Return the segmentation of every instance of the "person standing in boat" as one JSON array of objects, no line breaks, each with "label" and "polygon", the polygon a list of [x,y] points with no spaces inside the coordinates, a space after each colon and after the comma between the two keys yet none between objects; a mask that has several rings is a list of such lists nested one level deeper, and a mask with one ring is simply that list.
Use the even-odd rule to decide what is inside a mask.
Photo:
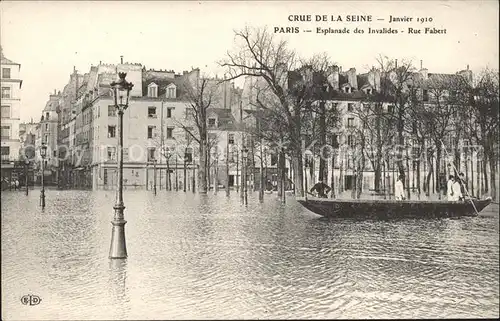
[{"label": "person standing in boat", "polygon": [[[450,175],[447,184],[447,191],[446,189],[447,196],[447,200],[450,201],[454,201],[455,199],[455,194],[453,189],[454,187],[455,181],[455,177],[452,175]],[[460,191],[460,188],[459,189]]]},{"label": "person standing in boat", "polygon": [[327,198],[327,194],[330,192],[331,188],[321,180],[319,180],[310,190],[310,191],[312,194],[315,190],[318,194],[318,197],[325,198]]},{"label": "person standing in boat", "polygon": [[394,186],[395,190],[395,196],[396,200],[405,200],[405,193],[404,189],[403,180],[404,179],[402,175],[399,175],[398,180],[396,181]]},{"label": "person standing in boat", "polygon": [[459,201],[463,199],[463,195],[461,191],[462,187],[462,186],[459,179],[457,178],[455,178],[452,186],[453,196],[453,201]]},{"label": "person standing in boat", "polygon": [[467,182],[465,178],[465,176],[463,172],[462,171],[459,175],[459,176],[458,180],[460,184],[461,200],[465,200],[465,196],[467,193]]}]

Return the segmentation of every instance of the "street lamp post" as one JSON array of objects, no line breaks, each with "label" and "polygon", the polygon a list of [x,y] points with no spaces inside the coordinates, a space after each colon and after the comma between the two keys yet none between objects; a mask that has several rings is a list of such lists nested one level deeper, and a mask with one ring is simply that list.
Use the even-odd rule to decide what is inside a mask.
[{"label": "street lamp post", "polygon": [[127,257],[126,243],[125,238],[125,231],[124,226],[126,222],[124,219],[124,210],[125,208],[123,200],[123,115],[128,106],[129,97],[133,84],[125,81],[126,73],[120,71],[118,82],[114,81],[110,84],[113,90],[115,106],[119,117],[118,124],[118,180],[116,198],[116,202],[113,208],[115,212],[112,224],[112,235],[109,256],[110,259],[123,259]]},{"label": "street lamp post", "polygon": [[40,151],[40,155],[42,159],[41,170],[41,184],[40,203],[42,210],[45,206],[45,199],[44,180],[44,166],[46,154],[47,147],[44,142],[42,145]]},{"label": "street lamp post", "polygon": [[28,181],[29,165],[30,163],[27,155],[26,154],[25,163],[25,193],[27,197],[29,193],[28,186]]},{"label": "street lamp post", "polygon": [[243,147],[242,152],[243,162],[244,176],[243,185],[244,183],[243,189],[244,187],[244,201],[245,205],[248,205],[247,192],[247,165],[248,149],[245,147]]}]

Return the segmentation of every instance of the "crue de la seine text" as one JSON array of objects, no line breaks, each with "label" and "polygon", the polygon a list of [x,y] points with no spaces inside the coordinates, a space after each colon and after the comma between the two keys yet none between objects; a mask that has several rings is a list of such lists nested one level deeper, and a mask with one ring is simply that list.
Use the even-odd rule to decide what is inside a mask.
[{"label": "crue de la seine text", "polygon": [[[447,34],[447,29],[445,28],[434,26],[435,22],[433,17],[427,16],[390,15],[386,16],[360,15],[311,14],[291,14],[286,16],[288,21],[295,25],[279,26],[274,27],[274,33],[298,34],[304,32],[326,35],[331,34],[382,34],[380,35],[395,34],[426,35],[440,35]],[[346,25],[342,23],[353,23]],[[318,24],[312,27],[311,24]],[[330,24],[335,22],[335,25]]]}]

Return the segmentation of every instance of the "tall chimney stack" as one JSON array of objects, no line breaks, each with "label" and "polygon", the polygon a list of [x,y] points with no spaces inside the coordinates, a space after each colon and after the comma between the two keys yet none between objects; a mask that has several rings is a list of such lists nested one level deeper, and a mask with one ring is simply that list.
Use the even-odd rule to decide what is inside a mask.
[{"label": "tall chimney stack", "polygon": [[423,69],[423,60],[420,60],[420,69]]},{"label": "tall chimney stack", "polygon": [[121,64],[123,64],[123,55],[121,55],[120,58]]}]

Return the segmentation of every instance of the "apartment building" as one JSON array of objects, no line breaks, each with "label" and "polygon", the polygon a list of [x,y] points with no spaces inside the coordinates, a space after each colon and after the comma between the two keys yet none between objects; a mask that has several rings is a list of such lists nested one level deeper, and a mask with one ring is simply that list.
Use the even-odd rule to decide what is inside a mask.
[{"label": "apartment building", "polygon": [[20,111],[21,105],[21,91],[22,81],[20,78],[20,69],[21,65],[8,59],[4,56],[1,48],[0,47],[1,61],[1,124],[2,128],[1,137],[2,161],[10,162],[13,161],[17,161],[19,157],[19,146],[20,148],[19,135]]},{"label": "apartment building", "polygon": [[20,71],[21,65],[11,60],[4,56],[2,48],[0,46],[0,60],[1,72],[0,76],[1,90],[1,159],[2,164],[1,169],[2,177],[2,181],[5,179],[10,180],[14,169],[15,162],[19,161],[19,153],[21,146],[19,135],[20,114],[21,104],[21,93],[22,81],[20,75]]},{"label": "apartment building", "polygon": [[[397,77],[394,71],[390,73],[384,73],[374,68],[363,74],[357,74],[356,68],[351,68],[344,72],[340,66],[331,66],[327,72],[327,84],[321,83],[323,87],[317,97],[316,104],[324,103],[327,110],[333,109],[338,110],[340,118],[335,128],[328,128],[330,134],[326,142],[336,150],[334,157],[328,158],[326,165],[329,170],[327,183],[335,187],[336,193],[342,193],[353,189],[356,183],[356,168],[355,147],[359,146],[361,135],[366,133],[360,118],[363,113],[372,110],[374,104],[379,104],[382,112],[392,114],[395,110],[395,103],[389,99],[381,100],[377,95],[383,88],[385,82],[397,82]],[[460,77],[468,81],[472,81],[472,73],[468,68],[455,74],[445,74],[431,73],[421,66],[419,70],[410,74],[411,83],[407,84],[403,90],[407,91],[412,90],[424,104],[436,104],[436,98],[432,94],[432,88],[439,84],[450,83]],[[257,97],[265,102],[270,93],[266,91],[267,85],[263,79],[252,77],[246,77],[242,97],[243,105],[242,110],[234,110],[235,114],[241,113],[240,119],[248,126],[255,128],[258,111]],[[283,72],[279,78],[286,78],[281,82],[285,89],[294,86],[294,81],[315,82],[318,78],[315,72],[305,66],[302,70]],[[373,165],[368,159],[364,165],[362,186],[365,191],[373,190],[375,181]],[[313,170],[305,172],[309,186],[316,181],[319,176],[319,153],[315,149],[313,157],[308,161]],[[386,185],[393,186],[397,171],[396,162],[393,160],[384,165],[383,177],[390,177]],[[411,186],[415,188],[415,165],[410,162],[406,165]],[[277,164],[275,155],[270,155],[266,158],[267,164],[273,164],[265,169],[271,172],[275,169]],[[388,135],[382,137],[380,142],[386,145],[395,144],[395,137]],[[405,131],[404,138],[408,145],[413,143],[413,137]],[[290,165],[287,161],[286,168],[288,175],[294,175],[288,170]],[[257,161],[255,170],[259,172],[259,165]],[[446,168],[444,158],[442,168]],[[271,156],[274,160],[269,162]]]}]

